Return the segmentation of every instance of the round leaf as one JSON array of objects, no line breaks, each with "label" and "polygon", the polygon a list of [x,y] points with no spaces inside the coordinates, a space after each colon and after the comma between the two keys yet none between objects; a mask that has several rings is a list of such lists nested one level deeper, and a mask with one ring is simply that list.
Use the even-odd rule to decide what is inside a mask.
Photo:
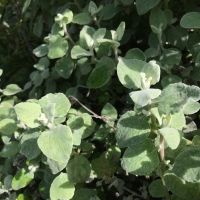
[{"label": "round leaf", "polygon": [[48,131],[42,132],[39,138],[38,139],[38,145],[42,152],[48,157],[58,162],[64,163],[66,162],[67,163],[70,157],[72,150],[73,143],[72,138],[72,133],[69,127],[62,125],[57,125],[59,126],[55,127]]},{"label": "round leaf", "polygon": [[143,15],[144,14],[157,5],[161,0],[147,0],[149,1],[143,0],[136,0],[136,8],[139,15]]},{"label": "round leaf", "polygon": [[150,127],[148,121],[145,120],[143,116],[140,116],[136,114],[136,113],[132,111],[129,111],[122,115],[117,124],[117,128],[116,137],[118,145],[120,148],[127,147],[140,143],[143,141],[149,136],[150,132]]},{"label": "round leaf", "polygon": [[140,60],[134,59],[129,59],[119,58],[119,61],[117,67],[117,74],[120,81],[124,86],[130,89],[133,88],[133,89],[137,89],[141,87],[141,78],[140,74],[142,70],[142,67],[147,63],[145,62]]},{"label": "round leaf", "polygon": [[74,69],[74,63],[72,59],[68,56],[65,56],[60,59],[56,61],[55,68],[56,70],[63,78],[68,79],[71,75]]},{"label": "round leaf", "polygon": [[126,59],[136,59],[144,61],[146,60],[146,58],[144,54],[141,50],[137,48],[133,48],[133,49],[128,50],[125,56]]},{"label": "round leaf", "polygon": [[22,155],[23,153],[26,157],[26,158],[30,160],[36,158],[40,153],[41,152],[37,144],[37,140],[40,135],[40,132],[36,129],[31,129],[24,133],[24,134],[21,140],[21,149]]},{"label": "round leaf", "polygon": [[15,84],[9,84],[9,86],[8,84],[4,90],[3,89],[3,94],[6,96],[10,96],[20,92],[23,90],[17,85]]},{"label": "round leaf", "polygon": [[122,162],[121,163],[122,167],[125,171],[135,175],[148,175],[154,171],[159,164],[159,159],[156,151],[151,140],[152,139],[146,139],[141,143],[137,145],[131,146],[127,148],[122,158]]},{"label": "round leaf", "polygon": [[12,183],[12,189],[14,190],[18,190],[27,186],[31,181],[34,177],[34,173],[32,172],[27,171],[23,168],[24,169],[20,169],[13,178]]},{"label": "round leaf", "polygon": [[151,196],[158,198],[164,197],[165,195],[164,187],[161,179],[157,179],[159,180],[156,180],[152,182],[151,181],[151,185],[150,183],[148,190],[149,188],[149,194],[150,192]]},{"label": "round leaf", "polygon": [[199,184],[197,183],[190,183],[183,180],[175,175],[176,174],[170,173],[166,173],[164,177],[164,180],[167,187],[172,193],[176,195],[181,197],[186,200],[192,200],[196,199],[199,193]]},{"label": "round leaf", "polygon": [[51,104],[55,104],[55,112],[54,116],[57,117],[62,117],[66,116],[66,115],[69,110],[71,106],[71,104],[67,97],[62,93],[52,94],[50,93],[43,97],[39,100],[39,104],[41,105],[42,109],[44,109],[46,105]]},{"label": "round leaf", "polygon": [[108,57],[103,57],[96,65],[94,69],[91,73],[87,81],[87,86],[90,88],[99,88],[106,84],[110,79],[110,78],[114,71],[115,65],[114,60]]},{"label": "round leaf", "polygon": [[0,121],[0,132],[6,135],[10,135],[14,133],[17,129],[17,125],[16,121],[12,119],[7,118]]},{"label": "round leaf", "polygon": [[90,13],[80,13],[78,14],[73,17],[73,21],[71,22],[81,25],[89,24],[91,20],[92,20],[90,15],[88,14]]},{"label": "round leaf", "polygon": [[95,196],[96,194],[97,196],[97,191],[94,189],[83,188],[81,189],[76,190],[74,195],[72,199],[70,200],[88,200]]},{"label": "round leaf", "polygon": [[51,185],[50,190],[50,198],[53,200],[59,200],[57,199],[67,200],[72,198],[74,194],[75,189],[74,185],[68,178],[67,174],[66,173],[62,173],[54,179]]},{"label": "round leaf", "polygon": [[167,28],[167,19],[165,14],[160,8],[156,7],[152,9],[150,15],[149,22],[152,29],[152,31],[156,33],[152,27],[152,26],[157,28],[158,29],[162,31],[165,30],[166,26]]},{"label": "round leaf", "polygon": [[19,119],[26,125],[31,128],[34,128],[39,126],[40,124],[38,120],[38,119],[42,112],[41,113],[41,108],[39,104],[26,102],[24,103],[20,103],[15,106],[15,111]]},{"label": "round leaf", "polygon": [[78,156],[80,157],[76,157],[68,162],[67,169],[68,176],[69,180],[70,180],[75,183],[79,183],[84,182],[88,180],[91,172],[91,167],[89,161],[83,156]]},{"label": "round leaf", "polygon": [[66,53],[68,49],[68,42],[63,38],[59,35],[52,35],[50,39],[49,49],[48,56],[51,59],[59,58],[64,56]]},{"label": "round leaf", "polygon": [[200,17],[200,13],[198,12],[190,12],[188,13],[187,13],[181,18],[180,25],[184,28],[190,29],[191,28],[200,28],[200,20],[199,22]]},{"label": "round leaf", "polygon": [[151,100],[156,98],[161,94],[161,90],[157,89],[143,89],[145,90],[136,91],[132,92],[129,94],[131,98],[134,102],[135,103],[140,106],[142,107],[146,105],[150,102],[151,102]]},{"label": "round leaf", "polygon": [[172,128],[164,127],[166,128],[159,129],[158,131],[164,138],[164,140],[168,146],[172,149],[176,149],[178,146],[182,138],[182,132],[176,129]]},{"label": "round leaf", "polygon": [[41,45],[35,49],[34,48],[33,53],[36,55],[34,56],[41,57],[42,57],[48,54],[48,45],[47,44],[43,44]]},{"label": "round leaf", "polygon": [[184,180],[189,182],[193,182],[200,183],[200,164],[199,166],[200,160],[200,146],[193,146],[189,147],[180,153],[176,158],[172,170],[175,175]]},{"label": "round leaf", "polygon": [[159,101],[158,108],[160,113],[163,114],[172,114],[180,111],[188,101],[192,100],[194,101],[198,101],[200,98],[200,88],[199,88],[196,86],[189,86],[182,83],[176,83],[168,85],[166,88],[164,88],[161,94],[156,100],[158,103]]}]

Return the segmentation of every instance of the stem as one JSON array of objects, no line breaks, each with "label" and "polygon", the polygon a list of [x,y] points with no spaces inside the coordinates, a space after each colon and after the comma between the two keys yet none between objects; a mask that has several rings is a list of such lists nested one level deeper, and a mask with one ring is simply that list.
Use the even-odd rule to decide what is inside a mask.
[{"label": "stem", "polygon": [[[88,108],[84,105],[76,98],[73,96],[69,96],[69,98],[72,98],[77,102],[85,109],[90,113],[94,116],[93,117],[103,120],[106,119],[112,119],[112,118],[104,116],[100,116],[95,113]],[[108,123],[109,122],[104,121],[107,125],[111,127],[115,132],[116,130],[117,129]]]},{"label": "stem", "polygon": [[96,17],[95,15],[93,18],[93,20],[99,29],[100,27],[101,29],[99,22]]},{"label": "stem", "polygon": [[94,57],[94,52],[92,47],[89,48],[89,49],[92,54],[91,61],[92,64],[95,64],[96,62],[95,55]]},{"label": "stem", "polygon": [[138,194],[135,192],[131,190],[124,186],[122,186],[122,190],[123,189],[127,191],[133,195],[131,196],[136,196],[140,198],[144,199],[144,197],[142,195]]},{"label": "stem", "polygon": [[161,168],[161,179],[163,184],[165,195],[167,200],[170,200],[170,196],[164,180],[165,166],[165,159],[164,144],[164,138],[160,133],[160,152]]},{"label": "stem", "polygon": [[113,46],[114,54],[116,62],[118,63],[118,49],[114,44]]},{"label": "stem", "polygon": [[162,40],[162,36],[158,35],[158,38],[160,46],[162,51],[164,51],[163,43]]},{"label": "stem", "polygon": [[74,46],[75,44],[75,43],[69,34],[66,27],[66,25],[63,21],[63,25],[62,23],[63,27],[63,29],[66,36]]}]

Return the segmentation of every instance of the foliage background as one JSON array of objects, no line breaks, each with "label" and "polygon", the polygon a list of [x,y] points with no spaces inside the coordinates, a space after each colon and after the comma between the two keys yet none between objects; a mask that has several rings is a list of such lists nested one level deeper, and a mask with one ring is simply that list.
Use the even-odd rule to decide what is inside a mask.
[{"label": "foliage background", "polygon": [[[200,5],[199,0],[135,0],[109,0],[97,1],[71,0],[67,1],[61,0],[42,1],[36,0],[17,1],[13,0],[0,0],[1,17],[0,32],[0,67],[3,71],[0,84],[1,91],[0,124],[1,139],[0,146],[1,199],[121,199],[199,199],[199,167],[195,165],[187,165],[182,151],[196,156],[196,161],[200,159],[199,140],[199,97],[200,37],[199,33]],[[70,132],[73,137],[73,148],[63,155],[68,162],[62,162],[48,152],[52,149],[43,149],[46,139],[41,139],[49,130],[63,138],[62,131]],[[139,96],[139,100],[131,96],[131,92],[148,89],[148,78],[150,74],[153,79],[149,87],[163,91],[163,103],[153,104],[158,108],[172,100],[171,111],[161,107],[159,118],[152,110],[150,115],[144,114],[143,109],[150,112],[145,99],[153,100],[158,97],[157,92],[155,97]],[[155,158],[150,158],[151,163],[146,169],[143,164],[141,173],[129,171],[128,161],[124,161],[128,146],[133,152],[142,147],[141,143],[146,145],[147,151],[156,152]],[[160,131],[164,126],[162,120],[166,120],[166,127],[175,132],[169,142],[165,137],[165,160],[158,156],[161,151],[159,137],[165,134]],[[133,76],[138,65],[142,66],[155,60],[149,72],[142,70],[147,76],[143,83],[147,88],[141,87],[142,77]],[[139,141],[129,146],[124,139],[123,133],[134,132],[133,129],[141,130],[135,133]],[[170,91],[164,90],[168,85],[174,83],[184,83],[173,87]],[[186,176],[176,171],[176,166],[184,167]],[[181,130],[181,138],[175,145],[172,141],[176,141],[176,137]],[[130,120],[125,124],[121,123],[122,119],[128,116]],[[133,166],[140,162],[141,157],[131,162]],[[64,190],[57,189],[68,180]],[[195,178],[189,179],[194,173],[191,169],[195,166]],[[42,109],[37,116],[36,109]],[[164,175],[166,183],[162,186]],[[26,114],[19,112],[22,108]],[[151,116],[155,116],[156,124]],[[137,121],[138,126],[131,123]],[[45,103],[50,106],[45,109]],[[198,86],[192,89],[191,85]],[[41,45],[46,45],[43,50]],[[164,164],[165,170],[161,169]],[[58,197],[56,193],[62,195]]]}]

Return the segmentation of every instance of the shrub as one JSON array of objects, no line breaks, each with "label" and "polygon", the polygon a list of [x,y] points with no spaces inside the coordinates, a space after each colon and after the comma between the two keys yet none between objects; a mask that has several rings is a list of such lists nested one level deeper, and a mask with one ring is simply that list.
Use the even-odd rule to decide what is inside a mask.
[{"label": "shrub", "polygon": [[2,79],[1,88],[0,121],[1,146],[0,157],[0,179],[2,199],[70,199],[74,200],[121,199],[125,200],[138,199],[151,199],[196,200],[200,199],[200,153],[199,110],[200,90],[198,86],[200,79],[200,6],[197,0],[162,0],[131,0],[97,1],[69,0],[33,1],[29,0],[21,1],[5,1],[0,1],[1,16],[0,51],[1,69],[0,74]]}]

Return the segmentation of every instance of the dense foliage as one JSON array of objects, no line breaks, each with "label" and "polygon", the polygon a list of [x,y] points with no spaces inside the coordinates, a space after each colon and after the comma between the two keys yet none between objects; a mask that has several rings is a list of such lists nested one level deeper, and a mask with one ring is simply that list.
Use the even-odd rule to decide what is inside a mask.
[{"label": "dense foliage", "polygon": [[0,0],[0,73],[1,77],[0,130],[0,199],[19,200],[39,199],[66,200],[98,200],[113,199],[134,200],[143,199],[200,200],[200,131],[199,127],[200,89],[198,85],[200,80],[200,4],[198,0],[87,0]]}]

